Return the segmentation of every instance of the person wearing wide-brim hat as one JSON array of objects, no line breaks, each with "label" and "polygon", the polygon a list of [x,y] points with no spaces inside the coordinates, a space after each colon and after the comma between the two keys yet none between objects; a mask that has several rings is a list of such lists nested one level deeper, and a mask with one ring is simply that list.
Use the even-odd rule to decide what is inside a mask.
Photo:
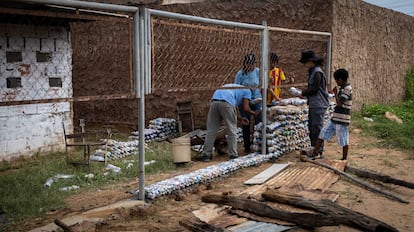
[{"label": "person wearing wide-brim hat", "polygon": [[[328,94],[327,87],[327,82],[326,77],[321,67],[323,63],[323,57],[316,56],[315,52],[311,50],[301,52],[301,59],[298,61],[308,68],[308,81],[307,89],[302,91],[302,96],[307,98],[309,107],[309,121],[308,125],[309,129],[309,134],[311,142],[311,146],[315,147],[318,139],[319,134],[323,126],[323,121],[326,110],[329,106]],[[322,158],[323,144],[318,153],[319,158]]]}]

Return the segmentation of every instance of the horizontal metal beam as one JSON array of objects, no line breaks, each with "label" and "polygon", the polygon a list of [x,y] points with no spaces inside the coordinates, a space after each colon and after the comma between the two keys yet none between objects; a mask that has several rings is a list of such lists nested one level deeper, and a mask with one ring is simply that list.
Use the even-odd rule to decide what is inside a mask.
[{"label": "horizontal metal beam", "polygon": [[273,27],[269,26],[268,29],[271,31],[287,32],[290,33],[304,34],[315,35],[326,36],[330,36],[333,35],[329,32],[312,31],[306,30],[289,29],[287,28]]},{"label": "horizontal metal beam", "polygon": [[100,3],[83,1],[75,0],[15,0],[20,2],[31,3],[47,5],[53,5],[71,7],[98,10],[117,12],[124,12],[133,13],[137,11],[139,7],[127,6],[112,4]]},{"label": "horizontal metal beam", "polygon": [[172,18],[178,20],[184,20],[202,23],[214,24],[223,26],[234,27],[250,29],[258,30],[262,30],[266,27],[262,25],[251,24],[221,20],[206,18],[197,16],[185,15],[186,14],[175,13],[164,11],[159,10],[149,9],[150,14],[154,16]]}]

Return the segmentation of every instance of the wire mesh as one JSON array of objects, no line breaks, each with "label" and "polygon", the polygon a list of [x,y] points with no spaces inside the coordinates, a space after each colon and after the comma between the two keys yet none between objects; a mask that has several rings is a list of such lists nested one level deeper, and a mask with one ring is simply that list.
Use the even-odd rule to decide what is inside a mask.
[{"label": "wire mesh", "polygon": [[212,25],[204,25],[165,19],[153,18],[152,23],[153,45],[153,69],[152,82],[154,91],[162,89],[170,91],[187,90],[211,90],[216,89],[227,83],[233,83],[236,72],[240,69],[244,55],[251,52],[256,55],[257,62],[256,67],[260,66],[260,36],[257,31],[251,30],[228,28]]},{"label": "wire mesh", "polygon": [[68,22],[59,19],[52,21],[44,17],[34,17],[0,14],[0,58],[0,102],[21,101],[48,99],[70,98],[73,94],[72,89],[72,52],[71,47],[69,26]]},{"label": "wire mesh", "polygon": [[[270,47],[269,51],[277,53],[279,60],[278,66],[284,71],[286,77],[286,81],[282,83],[282,89],[286,90],[282,92],[284,96],[289,96],[289,92],[285,89],[291,86],[297,86],[295,87],[305,88],[307,84],[308,71],[304,65],[299,62],[302,50],[313,50],[316,54],[318,56],[322,57],[326,61],[328,57],[327,54],[328,53],[327,48],[329,37],[325,36],[301,34],[273,31],[272,31],[269,33]],[[327,62],[324,61],[323,70],[327,72]]]},{"label": "wire mesh", "polygon": [[129,18],[100,17],[95,20],[89,19],[73,19],[73,14],[63,13],[57,13],[53,17],[38,11],[34,11],[29,14],[22,14],[28,11],[14,9],[9,13],[0,12],[0,105],[36,104],[40,103],[78,101],[90,101],[106,99],[131,98],[133,92],[132,65],[132,41],[131,22]]}]

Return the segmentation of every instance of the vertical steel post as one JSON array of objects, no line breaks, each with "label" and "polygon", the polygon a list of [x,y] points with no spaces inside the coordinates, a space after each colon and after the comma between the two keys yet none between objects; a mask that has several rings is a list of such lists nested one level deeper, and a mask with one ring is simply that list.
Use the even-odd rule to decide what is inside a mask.
[{"label": "vertical steel post", "polygon": [[329,89],[332,88],[331,83],[331,68],[332,50],[332,35],[329,35],[329,38],[327,44],[327,58],[326,69],[327,85]]},{"label": "vertical steel post", "polygon": [[138,185],[139,193],[138,197],[141,201],[145,199],[145,168],[144,170],[145,154],[144,146],[145,138],[144,132],[145,122],[145,103],[144,84],[143,84],[145,76],[145,67],[144,62],[145,62],[143,54],[144,52],[144,42],[143,13],[138,11],[134,15],[134,68],[134,76],[136,96],[138,99],[138,119],[139,141],[138,156],[139,178],[139,187]]},{"label": "vertical steel post", "polygon": [[144,13],[145,33],[145,84],[145,93],[143,94],[147,94],[151,93],[151,65],[152,61],[151,54],[151,35],[151,23],[150,18],[151,16],[148,9],[145,8],[143,13]]},{"label": "vertical steel post", "polygon": [[145,159],[145,150],[144,146],[145,140],[144,130],[145,126],[145,78],[147,70],[145,64],[146,60],[145,51],[145,29],[144,16],[145,8],[140,8],[140,38],[141,54],[140,52],[141,57],[140,86],[140,90],[141,94],[139,104],[139,113],[140,111],[139,120],[139,199],[144,201],[145,197],[145,189],[144,191],[145,183],[145,165],[144,167]]},{"label": "vertical steel post", "polygon": [[266,21],[263,21],[263,24],[265,27],[262,32],[261,51],[261,63],[262,85],[262,99],[263,97],[262,104],[262,121],[263,125],[262,132],[262,151],[261,151],[264,156],[267,152],[266,132],[267,126],[267,95],[269,66],[268,61],[269,47],[269,30],[268,30]]}]

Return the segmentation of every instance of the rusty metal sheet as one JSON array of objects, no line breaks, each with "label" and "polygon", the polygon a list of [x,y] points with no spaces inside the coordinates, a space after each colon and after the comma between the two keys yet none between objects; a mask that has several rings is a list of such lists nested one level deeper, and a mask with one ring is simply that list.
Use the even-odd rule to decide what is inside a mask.
[{"label": "rusty metal sheet", "polygon": [[[298,163],[294,165],[291,165],[262,185],[254,186],[243,191],[242,194],[246,194],[260,199],[262,193],[268,189],[282,189],[290,193],[299,195],[304,194],[309,196],[313,199],[330,199],[335,201],[339,195],[333,192],[328,192],[329,187],[333,184],[338,181],[340,176],[329,170],[309,163]],[[344,170],[346,162],[333,160],[331,161],[323,160],[318,162],[324,162],[340,170]],[[326,196],[318,193],[328,193]]]}]

